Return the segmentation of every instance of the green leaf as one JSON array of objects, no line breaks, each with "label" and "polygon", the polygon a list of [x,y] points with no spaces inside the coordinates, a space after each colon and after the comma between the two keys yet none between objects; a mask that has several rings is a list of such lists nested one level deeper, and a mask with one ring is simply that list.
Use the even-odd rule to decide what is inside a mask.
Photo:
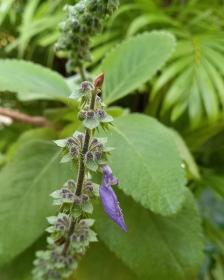
[{"label": "green leaf", "polygon": [[23,101],[42,99],[53,100],[57,99],[62,101],[68,98],[70,91],[67,85],[62,76],[61,77],[58,73],[51,70],[40,65],[25,61],[12,59],[4,59],[6,60],[0,59],[0,91],[8,91],[18,93],[18,98]]},{"label": "green leaf", "polygon": [[7,156],[9,160],[10,160],[21,146],[23,146],[33,140],[50,140],[53,138],[57,137],[54,129],[46,127],[42,128],[36,128],[27,130],[21,134],[17,140],[11,145],[10,146],[7,152]]},{"label": "green leaf", "polygon": [[128,116],[119,118],[115,120],[115,126],[111,131],[111,135],[108,140],[108,144],[116,148],[111,155],[110,159],[114,174],[119,180],[121,189],[128,195],[131,195],[136,201],[141,203],[146,208],[163,215],[169,215],[177,212],[180,208],[185,198],[186,191],[185,186],[184,170],[181,166],[181,159],[173,137],[169,129],[164,126],[154,119],[149,117],[137,114],[133,114]]},{"label": "green leaf", "polygon": [[150,106],[153,108],[159,97],[161,100],[161,105],[154,114],[159,114],[166,119],[170,115],[171,122],[175,122],[179,119],[180,121],[184,117],[189,117],[189,123],[192,128],[198,127],[206,121],[214,124],[222,114],[224,107],[224,85],[223,78],[224,74],[223,67],[224,60],[222,55],[223,51],[223,42],[217,34],[211,35],[202,35],[187,38],[178,42],[176,51],[166,67],[156,81],[154,85],[153,93],[150,97]]},{"label": "green leaf", "polygon": [[215,191],[224,199],[224,178],[223,174],[219,174],[213,171],[214,170],[204,169],[203,172],[203,183],[210,187]]},{"label": "green leaf", "polygon": [[150,33],[145,33],[128,40],[121,44],[116,48],[107,56],[102,65],[102,70],[105,74],[105,81],[103,90],[105,103],[109,104],[125,96],[135,90],[140,86],[151,78],[165,63],[173,52],[175,45],[174,37],[170,33],[155,31]]},{"label": "green leaf", "polygon": [[187,171],[189,171],[190,175],[195,179],[200,179],[200,175],[198,167],[194,159],[194,158],[186,144],[184,140],[178,132],[174,130],[172,130],[173,135],[178,149],[180,154],[180,156],[184,162],[184,163],[186,166]]},{"label": "green leaf", "polygon": [[175,280],[184,280],[195,279],[202,261],[203,254],[202,253],[203,249],[202,232],[198,215],[192,195],[188,192],[187,198],[182,209],[178,214],[168,218],[157,215],[141,207],[130,198],[120,193],[118,195],[124,214],[125,221],[128,227],[128,232],[124,233],[104,214],[101,206],[97,205],[95,209],[96,228],[99,236],[112,251],[131,269],[143,280],[153,279],[164,280],[170,279]]},{"label": "green leaf", "polygon": [[44,141],[32,141],[19,149],[13,160],[9,164],[4,167],[0,173],[0,259],[0,264],[8,262],[27,248],[42,234],[46,226],[46,221],[45,217],[51,215],[54,208],[51,206],[52,201],[49,195],[67,180],[71,175],[71,169],[68,165],[59,163],[59,152],[57,147],[52,143]]},{"label": "green leaf", "polygon": [[101,243],[103,242],[98,242],[91,245],[86,254],[81,261],[78,267],[78,270],[74,274],[75,277],[71,279],[94,280],[115,280],[113,279],[120,280],[138,280],[137,276],[129,269],[112,253]]},{"label": "green leaf", "polygon": [[100,123],[98,119],[97,118],[94,118],[90,119],[86,119],[83,121],[83,125],[87,128],[92,129],[97,128],[95,127],[99,126]]},{"label": "green leaf", "polygon": [[38,250],[45,248],[46,244],[46,236],[42,234],[41,238],[25,251],[17,257],[11,262],[5,266],[4,267],[0,267],[0,270],[1,280],[32,280],[32,273],[31,273],[33,266],[33,261],[35,257],[35,252]]}]

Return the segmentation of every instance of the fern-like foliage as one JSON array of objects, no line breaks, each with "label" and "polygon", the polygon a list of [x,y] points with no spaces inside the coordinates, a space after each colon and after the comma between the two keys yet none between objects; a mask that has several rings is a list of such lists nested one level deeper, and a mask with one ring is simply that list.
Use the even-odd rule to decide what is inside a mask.
[{"label": "fern-like foliage", "polygon": [[160,99],[160,106],[156,106],[160,109],[160,116],[167,115],[169,113],[171,121],[174,122],[184,115],[187,116],[192,127],[197,127],[205,118],[210,122],[216,121],[222,113],[224,108],[224,67],[223,69],[224,61],[223,55],[224,51],[224,37],[218,34],[216,35],[212,35],[196,36],[187,40],[181,40],[178,45],[177,50],[175,54],[168,65],[160,76],[155,82],[153,92],[151,96],[151,101],[158,103],[158,96]]}]

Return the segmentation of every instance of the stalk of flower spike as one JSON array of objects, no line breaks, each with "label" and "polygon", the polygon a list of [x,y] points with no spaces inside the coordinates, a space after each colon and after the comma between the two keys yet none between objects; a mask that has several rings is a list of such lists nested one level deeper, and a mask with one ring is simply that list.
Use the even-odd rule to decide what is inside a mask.
[{"label": "stalk of flower spike", "polygon": [[[84,143],[83,148],[80,154],[80,157],[78,167],[78,172],[77,187],[75,193],[75,194],[78,198],[82,193],[82,190],[85,177],[85,156],[88,150],[92,132],[91,129],[87,128],[86,127],[85,132]],[[63,255],[65,255],[68,249],[70,242],[70,238],[73,233],[76,221],[75,219],[72,219],[71,223],[69,228],[68,235],[63,251]],[[90,101],[90,110],[94,110],[95,108],[96,97],[98,88],[94,87],[96,88],[92,91],[92,93]],[[71,209],[71,213],[75,205],[75,201],[72,205]]]},{"label": "stalk of flower spike", "polygon": [[[92,229],[94,220],[89,218],[93,210],[92,200],[96,197],[100,196],[105,212],[122,230],[127,231],[122,212],[116,195],[112,187],[118,184],[118,180],[113,176],[111,168],[106,164],[107,158],[112,149],[106,146],[107,138],[96,138],[94,135],[95,128],[101,126],[106,130],[114,119],[104,111],[104,105],[99,95],[104,79],[104,75],[102,74],[95,79],[93,83],[86,81],[82,82],[80,89],[72,94],[71,97],[80,100],[81,108],[79,117],[83,122],[85,129],[84,133],[76,131],[71,137],[64,139],[56,140],[55,143],[62,148],[64,155],[61,162],[73,161],[78,167],[77,181],[69,180],[58,190],[51,194],[54,200],[54,204],[60,206],[60,211],[57,216],[49,217],[48,221],[50,225],[47,230],[51,235],[47,238],[48,244],[47,250],[37,252],[37,257],[34,263],[35,267],[33,271],[34,279],[39,280],[57,280],[65,279],[71,275],[77,267],[79,259],[85,252],[90,243],[97,241],[96,234]],[[92,182],[88,174],[99,171],[104,174],[100,186]]]}]

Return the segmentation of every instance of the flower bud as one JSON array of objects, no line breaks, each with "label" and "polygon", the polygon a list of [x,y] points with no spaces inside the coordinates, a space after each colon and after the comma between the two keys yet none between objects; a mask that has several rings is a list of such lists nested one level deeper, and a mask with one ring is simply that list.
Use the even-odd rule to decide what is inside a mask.
[{"label": "flower bud", "polygon": [[98,75],[96,79],[95,79],[93,83],[96,89],[97,88],[101,89],[102,86],[104,81],[104,73],[100,73],[102,74]]}]

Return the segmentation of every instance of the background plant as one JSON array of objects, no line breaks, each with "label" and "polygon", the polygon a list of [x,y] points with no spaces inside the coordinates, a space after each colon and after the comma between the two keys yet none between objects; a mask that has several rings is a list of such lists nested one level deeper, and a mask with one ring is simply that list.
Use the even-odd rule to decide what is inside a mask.
[{"label": "background plant", "polygon": [[[107,279],[110,275],[122,279],[197,279],[223,279],[223,123],[222,90],[223,76],[221,64],[223,53],[222,41],[223,25],[223,1],[203,1],[137,1],[122,1],[120,8],[104,29],[104,33],[91,39],[93,60],[84,64],[91,73],[105,72],[105,83],[103,89],[104,102],[108,105],[107,112],[114,116],[117,129],[112,129],[109,144],[117,147],[109,161],[115,173],[119,178],[121,189],[118,194],[126,219],[129,231],[124,237],[103,214],[97,203],[94,214],[97,221],[95,228],[102,242],[91,247],[89,252],[80,264],[76,277],[80,279]],[[66,79],[48,69],[22,61],[7,61],[0,62],[1,106],[21,111],[27,115],[43,116],[48,121],[46,126],[35,128],[33,124],[18,123],[18,118],[9,127],[3,126],[1,130],[1,171],[0,175],[1,211],[0,218],[3,230],[0,230],[0,242],[4,245],[0,259],[2,267],[1,272],[3,279],[28,279],[34,251],[43,247],[42,234],[46,226],[44,217],[54,214],[48,195],[59,185],[71,176],[72,169],[68,166],[58,164],[58,151],[49,140],[68,137],[72,132],[80,127],[80,122],[74,120],[78,110],[76,101],[68,101],[70,88],[74,89],[79,82],[79,74]],[[41,56],[34,52],[23,57],[47,65],[43,58],[48,56],[48,48],[43,48]],[[199,207],[205,242],[204,247],[206,257],[203,264],[201,228],[193,205],[196,200]],[[16,35],[17,25],[6,23],[10,14],[6,13],[4,20],[5,31]],[[54,58],[53,68],[64,74],[64,59]],[[25,55],[30,46],[39,44],[36,39],[42,33],[37,33],[25,48]],[[59,34],[55,24],[51,32],[45,33],[47,39],[52,34]],[[17,56],[16,47],[10,54],[11,58]],[[154,120],[154,118],[171,127],[171,130]],[[2,57],[9,56],[5,49],[2,49]],[[49,40],[50,49],[57,36]],[[164,31],[147,33],[155,28]],[[176,36],[176,49],[173,38],[170,33]],[[57,11],[62,14],[60,1]],[[30,227],[24,231],[27,221]],[[142,181],[133,171],[141,175]],[[14,230],[18,233],[15,240]],[[22,1],[20,7],[26,7]],[[47,183],[43,178],[48,178]],[[8,221],[19,221],[14,223]]]}]

